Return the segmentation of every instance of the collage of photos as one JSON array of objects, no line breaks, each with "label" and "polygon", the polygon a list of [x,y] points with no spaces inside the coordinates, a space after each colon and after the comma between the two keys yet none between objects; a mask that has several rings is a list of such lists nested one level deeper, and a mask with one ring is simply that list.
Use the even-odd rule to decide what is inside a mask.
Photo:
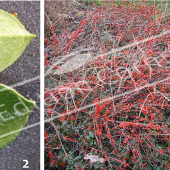
[{"label": "collage of photos", "polygon": [[22,170],[26,169],[33,170],[170,170],[170,0],[0,0],[0,7],[0,170]]}]

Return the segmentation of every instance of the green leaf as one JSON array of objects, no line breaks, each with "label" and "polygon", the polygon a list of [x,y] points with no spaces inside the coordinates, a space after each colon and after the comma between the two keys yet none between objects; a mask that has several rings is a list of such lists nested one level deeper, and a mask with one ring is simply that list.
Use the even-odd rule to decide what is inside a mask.
[{"label": "green leaf", "polygon": [[97,155],[97,151],[93,151],[94,156],[96,153]]},{"label": "green leaf", "polygon": [[161,170],[161,166],[157,167],[157,169],[155,170]]},{"label": "green leaf", "polygon": [[94,137],[94,133],[90,131],[89,134],[93,139]]},{"label": "green leaf", "polygon": [[159,149],[162,149],[162,147],[157,145],[156,147]]},{"label": "green leaf", "polygon": [[94,111],[89,111],[88,114],[90,114],[94,113]]},{"label": "green leaf", "polygon": [[63,120],[65,121],[62,121],[62,124],[63,126],[66,125],[67,121]]},{"label": "green leaf", "polygon": [[128,153],[126,153],[125,156],[128,160],[130,158]]},{"label": "green leaf", "polygon": [[35,103],[26,99],[11,88],[4,85],[0,84],[0,149],[5,146],[9,144],[18,136],[22,129],[25,125],[28,119],[30,113],[34,107]]},{"label": "green leaf", "polygon": [[135,170],[137,170],[137,163],[134,163],[133,168]]},{"label": "green leaf", "polygon": [[161,158],[165,160],[169,159],[168,158],[168,156],[164,155],[160,155]]},{"label": "green leaf", "polygon": [[83,159],[84,156],[80,155],[81,156],[77,156],[73,161],[76,161],[80,159]]},{"label": "green leaf", "polygon": [[135,111],[131,111],[129,114],[133,116],[134,115],[137,113]]},{"label": "green leaf", "polygon": [[90,146],[94,145],[93,144],[93,139],[91,137],[90,142]]},{"label": "green leaf", "polygon": [[35,36],[35,35],[29,33],[16,17],[13,16],[13,15],[6,12],[0,9],[0,72],[2,71],[15,62],[21,55],[24,51],[27,46],[30,42]]},{"label": "green leaf", "polygon": [[100,167],[98,165],[94,165],[94,168],[98,169]]}]

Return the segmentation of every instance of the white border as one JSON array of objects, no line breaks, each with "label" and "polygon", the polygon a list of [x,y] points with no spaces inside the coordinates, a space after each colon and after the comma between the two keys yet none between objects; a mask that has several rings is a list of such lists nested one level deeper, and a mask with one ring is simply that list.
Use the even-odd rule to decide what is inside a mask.
[{"label": "white border", "polygon": [[44,170],[44,99],[43,101],[44,97],[44,0],[40,0],[40,170]]}]

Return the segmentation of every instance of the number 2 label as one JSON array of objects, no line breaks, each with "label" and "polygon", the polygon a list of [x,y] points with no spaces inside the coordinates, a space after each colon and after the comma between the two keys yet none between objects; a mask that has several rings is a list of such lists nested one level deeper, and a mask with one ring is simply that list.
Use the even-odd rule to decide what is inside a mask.
[{"label": "number 2 label", "polygon": [[28,160],[23,160],[25,163],[26,164],[22,167],[25,168],[29,168],[28,164]]}]

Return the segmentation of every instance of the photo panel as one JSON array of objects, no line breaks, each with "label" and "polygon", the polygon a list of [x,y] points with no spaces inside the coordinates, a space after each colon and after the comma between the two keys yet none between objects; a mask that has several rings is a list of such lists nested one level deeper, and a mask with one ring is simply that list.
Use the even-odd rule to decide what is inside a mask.
[{"label": "photo panel", "polygon": [[57,0],[55,1],[45,1],[44,16],[44,42],[45,46],[44,53],[45,79],[45,122],[44,147],[45,170],[138,170],[142,169],[149,170],[166,170],[170,169],[170,161],[169,157],[170,153],[170,1],[166,0],[162,1],[138,1],[108,0],[104,1],[100,0],[75,0],[61,1]]},{"label": "photo panel", "polygon": [[5,170],[18,170],[27,169],[36,170],[40,169],[40,1],[1,1],[0,4],[0,169]]}]

